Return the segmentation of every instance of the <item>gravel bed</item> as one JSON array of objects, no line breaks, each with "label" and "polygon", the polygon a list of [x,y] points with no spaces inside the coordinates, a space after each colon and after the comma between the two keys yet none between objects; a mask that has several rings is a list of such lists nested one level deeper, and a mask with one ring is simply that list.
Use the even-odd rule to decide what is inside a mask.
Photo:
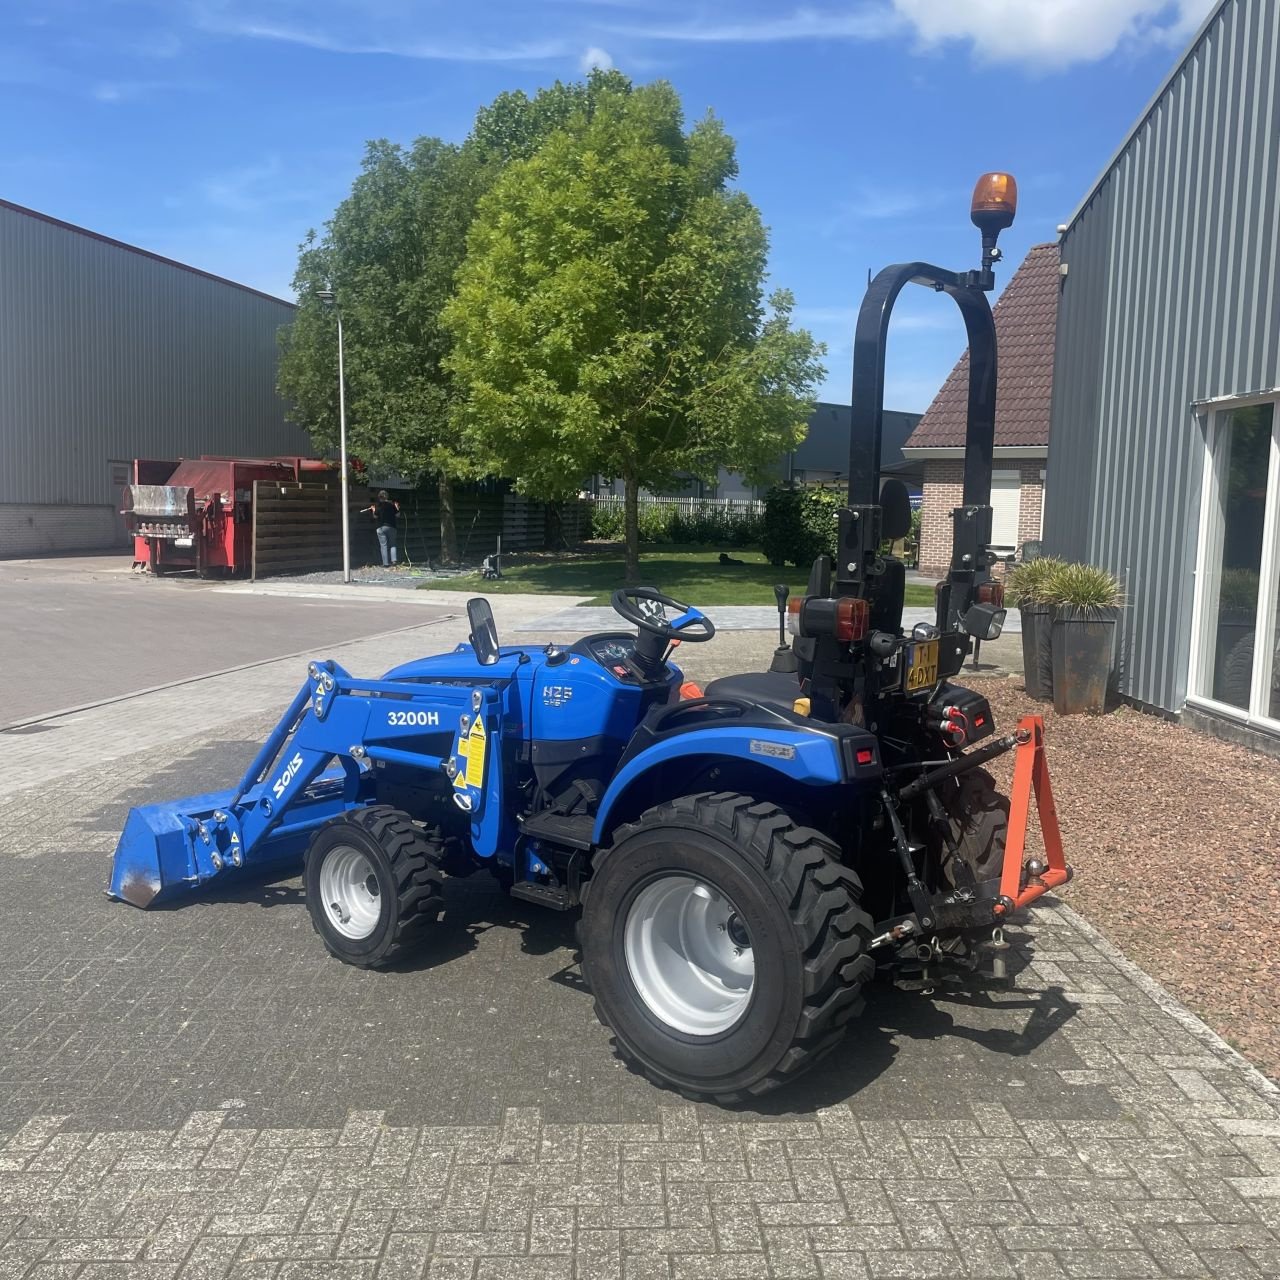
[{"label": "gravel bed", "polygon": [[[403,566],[384,568],[380,566],[364,566],[352,569],[352,584],[415,589],[428,583],[437,583],[446,590],[451,579],[475,573],[476,569],[471,567],[433,571],[425,566]],[[272,577],[267,581],[274,582],[313,585],[338,585],[344,583],[341,569],[309,573]]]},{"label": "gravel bed", "polygon": [[[1277,845],[1280,841],[1280,774],[1274,760],[1130,708],[1121,708],[1104,716],[1056,717],[1051,706],[1029,700],[1019,678],[982,682],[1002,731],[1013,727],[1020,716],[1032,711],[1044,716],[1050,773],[1067,858],[1077,876],[1061,895],[1134,960],[1272,1078],[1280,1081],[1280,881],[1277,877]],[[1006,789],[1011,779],[1012,756],[1006,756],[992,770]]]}]

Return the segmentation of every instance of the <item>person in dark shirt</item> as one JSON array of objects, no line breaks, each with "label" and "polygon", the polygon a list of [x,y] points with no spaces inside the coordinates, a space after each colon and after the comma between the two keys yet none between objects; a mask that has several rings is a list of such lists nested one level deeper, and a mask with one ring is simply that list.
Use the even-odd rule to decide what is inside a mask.
[{"label": "person in dark shirt", "polygon": [[382,558],[383,566],[388,567],[397,564],[397,521],[400,508],[398,503],[390,499],[386,489],[379,491],[375,502],[369,507],[364,509],[372,514],[374,521]]}]

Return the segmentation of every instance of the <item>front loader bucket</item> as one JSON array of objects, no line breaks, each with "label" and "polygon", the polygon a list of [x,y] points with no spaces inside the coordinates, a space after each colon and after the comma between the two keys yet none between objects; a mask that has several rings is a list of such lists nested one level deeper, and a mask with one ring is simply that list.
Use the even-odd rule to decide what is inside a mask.
[{"label": "front loader bucket", "polygon": [[300,806],[292,821],[256,844],[247,858],[242,853],[232,808],[235,792],[225,791],[135,808],[129,813],[114,855],[108,895],[139,907],[160,906],[196,892],[212,878],[232,875],[242,867],[255,871],[296,872],[314,828],[343,810],[340,779],[333,779],[340,785],[317,788],[321,793]]},{"label": "front loader bucket", "polygon": [[315,829],[358,800],[345,767],[324,768],[333,757],[332,748],[305,746],[294,740],[291,756],[282,773],[272,781],[264,780],[285,745],[303,723],[313,723],[310,708],[322,706],[340,669],[328,662],[323,669],[311,663],[308,677],[236,788],[131,809],[114,854],[108,895],[142,908],[190,895],[210,880],[246,868],[257,870],[295,869]]},{"label": "front loader bucket", "polygon": [[233,792],[227,791],[134,808],[130,811],[114,854],[109,894],[139,907],[145,907],[196,888],[201,881],[191,828],[231,803]]}]

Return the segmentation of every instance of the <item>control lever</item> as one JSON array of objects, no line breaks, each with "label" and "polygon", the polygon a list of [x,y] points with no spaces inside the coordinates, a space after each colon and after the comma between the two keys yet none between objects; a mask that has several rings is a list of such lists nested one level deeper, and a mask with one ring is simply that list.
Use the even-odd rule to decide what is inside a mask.
[{"label": "control lever", "polygon": [[770,672],[793,674],[798,672],[798,664],[796,656],[786,639],[786,619],[787,603],[790,592],[787,585],[780,583],[773,587],[778,611],[778,643],[770,667]]}]

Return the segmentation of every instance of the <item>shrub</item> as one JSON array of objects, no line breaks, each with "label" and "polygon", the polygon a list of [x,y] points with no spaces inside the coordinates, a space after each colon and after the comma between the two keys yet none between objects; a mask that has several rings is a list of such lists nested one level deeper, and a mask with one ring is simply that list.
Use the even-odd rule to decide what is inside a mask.
[{"label": "shrub", "polygon": [[621,541],[624,536],[624,510],[621,504],[599,502],[592,504],[590,522],[590,538],[611,541]]},{"label": "shrub", "polygon": [[1061,607],[1071,607],[1083,610],[1086,614],[1116,607],[1123,603],[1123,592],[1117,579],[1105,569],[1082,563],[1059,563],[1048,576],[1044,586],[1044,596],[1047,603]]},{"label": "shrub", "polygon": [[742,547],[754,545],[760,542],[764,517],[750,510],[730,509],[720,504],[711,502],[686,510],[677,507],[673,512],[668,529],[671,541],[696,545]]},{"label": "shrub", "polygon": [[834,490],[777,486],[766,495],[761,542],[765,557],[776,566],[789,562],[806,569],[820,554],[835,556],[837,536],[837,512],[841,504],[839,493]]},{"label": "shrub", "polygon": [[1042,557],[1020,563],[1010,570],[1005,581],[1007,601],[1013,605],[1031,605],[1048,603],[1047,592],[1048,585],[1053,576],[1065,566],[1065,562],[1055,557]]},{"label": "shrub", "polygon": [[[687,510],[672,503],[641,501],[638,512],[640,542],[649,543],[675,542],[684,544],[726,547],[744,547],[758,545],[762,536],[764,516],[749,510],[729,509],[713,500]],[[625,532],[625,512],[622,502],[595,502],[591,510],[591,538],[621,542]]]},{"label": "shrub", "polygon": [[671,525],[677,509],[670,505],[655,503],[640,503],[638,511],[638,525],[639,539],[641,543],[662,543],[671,541]]}]

